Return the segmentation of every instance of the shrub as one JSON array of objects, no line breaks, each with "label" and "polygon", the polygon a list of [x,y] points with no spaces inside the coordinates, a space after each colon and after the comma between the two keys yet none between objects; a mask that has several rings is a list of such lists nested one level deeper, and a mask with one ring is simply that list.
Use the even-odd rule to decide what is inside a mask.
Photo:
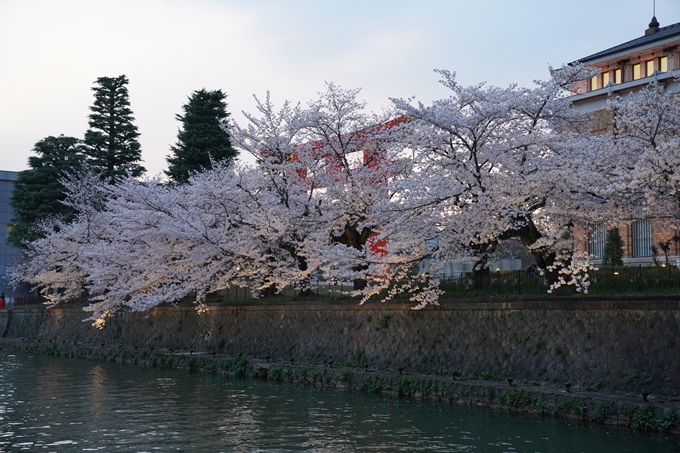
[{"label": "shrub", "polygon": [[607,231],[606,236],[602,259],[602,266],[623,266],[623,241],[619,233],[618,228],[613,228]]}]

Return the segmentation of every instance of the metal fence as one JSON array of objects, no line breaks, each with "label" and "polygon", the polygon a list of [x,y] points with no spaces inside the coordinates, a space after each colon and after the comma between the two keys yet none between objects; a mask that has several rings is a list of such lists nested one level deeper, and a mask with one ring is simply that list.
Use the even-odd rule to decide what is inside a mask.
[{"label": "metal fence", "polygon": [[[680,294],[680,269],[673,267],[665,267],[640,266],[634,267],[605,268],[590,272],[588,294],[592,295],[637,294]],[[486,275],[475,275],[470,273],[442,278],[441,288],[445,293],[443,297],[457,298],[461,297],[506,296],[548,296],[548,285],[542,276],[530,275],[525,272],[492,272]],[[553,296],[577,295],[576,287],[567,285],[552,292]]]},{"label": "metal fence", "polygon": [[[458,275],[442,277],[440,287],[444,291],[443,298],[507,297],[542,297],[579,295],[573,286],[564,286],[548,295],[548,286],[543,276],[521,271],[502,271],[479,275],[464,273]],[[629,266],[614,268],[604,268],[590,273],[588,295],[656,295],[680,295],[680,269],[673,266]],[[332,282],[319,279],[314,279],[309,282],[312,293],[303,299],[309,300],[318,299],[349,299],[346,293],[354,288],[352,282]],[[255,299],[250,288],[238,287],[234,286],[208,295],[207,300],[209,304],[220,303],[247,302]],[[301,289],[288,286],[280,290],[267,294],[261,294],[258,299],[272,302],[298,299]],[[46,300],[39,296],[15,297],[14,305],[42,304]],[[188,297],[179,302],[186,303],[193,302],[194,297]]]},{"label": "metal fence", "polygon": [[454,276],[448,276],[441,278],[440,288],[444,291],[444,298],[460,298],[490,296],[535,296],[547,294],[548,287],[545,282],[544,278],[537,275],[530,275],[522,271],[515,271],[511,272],[491,272],[487,274],[480,274],[466,273]]},{"label": "metal fence", "polygon": [[[347,297],[342,293],[353,290],[353,284],[350,282],[331,282],[319,279],[312,279],[310,283],[311,296],[323,298]],[[255,298],[253,292],[250,288],[234,286],[229,288],[212,293],[207,297],[208,301],[219,299],[226,302],[251,300]],[[299,296],[302,289],[291,286],[287,286],[281,289],[273,288],[259,295],[259,299],[291,299]]]},{"label": "metal fence", "polygon": [[17,306],[28,305],[42,304],[47,301],[43,296],[37,295],[31,295],[27,296],[17,296],[13,298],[11,305]]},{"label": "metal fence", "polygon": [[639,266],[637,267],[628,267],[601,269],[591,275],[591,289],[593,294],[680,294],[680,269],[674,266],[661,267],[657,266]]}]

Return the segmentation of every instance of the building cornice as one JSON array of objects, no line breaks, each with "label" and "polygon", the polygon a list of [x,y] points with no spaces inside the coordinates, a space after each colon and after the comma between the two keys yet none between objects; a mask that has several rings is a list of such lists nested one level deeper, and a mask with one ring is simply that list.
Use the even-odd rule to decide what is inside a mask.
[{"label": "building cornice", "polygon": [[622,94],[626,92],[635,90],[654,81],[662,83],[677,85],[675,82],[676,78],[680,77],[680,70],[662,73],[657,71],[652,76],[619,84],[615,84],[611,83],[606,87],[596,90],[579,94],[569,97],[572,104],[577,104],[583,101],[588,101],[608,97],[614,94]]}]

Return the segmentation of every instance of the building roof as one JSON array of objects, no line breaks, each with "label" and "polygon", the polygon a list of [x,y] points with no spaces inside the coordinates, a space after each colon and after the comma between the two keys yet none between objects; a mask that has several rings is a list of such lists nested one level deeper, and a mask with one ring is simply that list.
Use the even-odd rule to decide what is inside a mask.
[{"label": "building roof", "polygon": [[0,180],[9,180],[13,181],[17,180],[19,172],[9,171],[1,171],[0,169]]},{"label": "building roof", "polygon": [[[658,28],[657,31],[627,42],[596,53],[580,59],[577,61],[584,63],[623,51],[644,45],[676,36],[680,36],[680,22],[664,27]],[[652,23],[653,23],[657,20],[653,17]]]}]

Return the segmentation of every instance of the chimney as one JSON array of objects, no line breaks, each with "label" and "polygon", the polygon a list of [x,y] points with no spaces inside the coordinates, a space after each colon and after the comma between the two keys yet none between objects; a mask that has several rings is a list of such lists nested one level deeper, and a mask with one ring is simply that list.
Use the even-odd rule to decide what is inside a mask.
[{"label": "chimney", "polygon": [[645,36],[647,36],[655,33],[658,32],[660,24],[655,16],[654,16],[649,24],[649,28],[645,31]]}]

